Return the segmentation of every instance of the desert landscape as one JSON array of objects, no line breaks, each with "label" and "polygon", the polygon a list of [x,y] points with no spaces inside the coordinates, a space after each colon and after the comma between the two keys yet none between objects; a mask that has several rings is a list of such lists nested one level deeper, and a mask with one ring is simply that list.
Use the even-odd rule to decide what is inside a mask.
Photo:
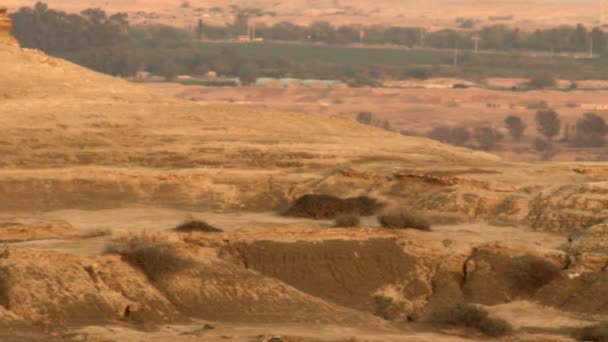
[{"label": "desert landscape", "polygon": [[[85,8],[97,8],[128,13],[136,23],[158,23],[169,24],[181,27],[196,25],[196,21],[200,18],[210,23],[221,25],[232,21],[237,8],[246,9],[258,9],[262,12],[255,22],[269,24],[285,21],[301,24],[322,20],[337,24],[379,24],[405,26],[421,26],[433,30],[457,26],[456,18],[470,18],[482,25],[497,23],[523,27],[531,30],[542,27],[550,27],[556,23],[572,25],[583,23],[587,25],[602,24],[608,17],[607,11],[599,0],[562,0],[556,1],[544,0],[522,1],[481,0],[473,1],[451,0],[435,0],[431,6],[427,1],[413,0],[298,0],[273,2],[262,0],[223,0],[219,1],[203,0],[178,1],[170,0],[133,0],[128,2],[113,0],[47,0],[49,6],[72,12],[78,12]],[[34,5],[22,0],[4,0],[3,4],[11,8]]]},{"label": "desert landscape", "polygon": [[[412,87],[366,88],[197,87],[163,83],[140,84],[96,72],[37,50],[22,48],[10,34],[11,22],[5,11],[0,11],[0,260],[0,341],[239,341],[282,342],[413,341],[605,341],[607,337],[608,301],[603,294],[607,291],[608,167],[602,162],[579,161],[566,154],[556,161],[538,161],[534,155],[498,155],[445,144],[416,135],[442,123],[474,124],[516,112],[532,127],[534,112],[528,105],[542,100],[559,110],[566,122],[573,122],[587,106],[603,115],[605,92],[597,82],[579,82],[581,88],[597,86],[599,90],[507,92],[478,87],[453,89],[454,80],[417,81]],[[398,129],[388,130],[357,122],[356,113],[369,110]],[[508,86],[523,80],[493,80]]]}]

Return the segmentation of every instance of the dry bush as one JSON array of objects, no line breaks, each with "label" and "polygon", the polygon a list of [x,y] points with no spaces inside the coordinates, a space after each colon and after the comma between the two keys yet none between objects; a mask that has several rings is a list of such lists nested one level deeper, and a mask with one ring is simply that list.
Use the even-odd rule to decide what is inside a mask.
[{"label": "dry bush", "polygon": [[602,322],[595,325],[582,328],[578,330],[573,334],[576,339],[580,341],[608,342],[608,322]]},{"label": "dry bush", "polygon": [[513,288],[527,294],[533,294],[542,287],[560,276],[562,269],[560,265],[550,260],[534,255],[529,254],[517,257],[513,260],[513,265],[510,276]]},{"label": "dry bush", "polygon": [[186,233],[193,232],[203,232],[212,233],[223,232],[223,230],[215,227],[203,221],[197,220],[191,220],[180,224],[173,229],[174,231]]},{"label": "dry bush", "polygon": [[434,312],[432,315],[432,321],[437,324],[442,324],[467,327],[476,329],[488,336],[497,337],[507,335],[511,333],[513,329],[509,323],[501,319],[491,318],[486,310],[471,304],[462,303],[453,306],[446,310],[441,312]]},{"label": "dry bush", "polygon": [[344,214],[339,216],[335,219],[334,226],[335,227],[356,227],[360,226],[361,222],[360,217],[356,215],[352,214]]},{"label": "dry bush", "polygon": [[396,301],[391,297],[383,295],[376,295],[373,297],[375,306],[374,310],[375,312],[374,314],[386,320],[395,320],[403,313],[404,307],[402,302]]},{"label": "dry bush", "polygon": [[162,236],[143,233],[138,235],[133,235],[121,240],[115,240],[107,246],[105,252],[112,254],[120,254],[122,258],[133,266],[142,270],[151,281],[154,281],[165,275],[190,267],[194,262],[190,259],[186,259],[179,254],[175,246],[163,240]]},{"label": "dry bush", "polygon": [[417,213],[404,211],[400,211],[396,212],[392,212],[383,214],[378,216],[378,220],[383,227],[391,229],[406,229],[410,228],[425,231],[431,231],[431,225],[429,220],[422,215]]},{"label": "dry bush", "polygon": [[308,194],[297,199],[294,203],[285,213],[286,216],[301,217],[317,219],[334,219],[340,215],[349,214],[354,214],[362,216],[367,216],[374,215],[383,205],[375,199],[365,196],[343,199],[335,196],[327,195]]}]

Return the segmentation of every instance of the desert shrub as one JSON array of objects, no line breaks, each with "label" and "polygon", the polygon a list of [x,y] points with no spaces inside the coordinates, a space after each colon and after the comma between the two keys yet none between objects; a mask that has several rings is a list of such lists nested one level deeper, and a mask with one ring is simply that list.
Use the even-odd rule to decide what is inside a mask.
[{"label": "desert shrub", "polygon": [[333,219],[340,215],[347,214],[354,214],[362,216],[367,216],[374,215],[383,205],[375,199],[365,196],[343,199],[335,196],[327,195],[307,194],[297,199],[285,214],[287,216],[313,218],[314,219]]},{"label": "desert shrub", "polygon": [[520,140],[523,136],[526,126],[523,122],[519,116],[513,115],[509,115],[511,116],[506,117],[504,121],[508,129],[511,136],[516,140]]},{"label": "desert shrub", "polygon": [[528,255],[519,256],[514,259],[510,275],[512,288],[527,294],[532,294],[545,285],[558,278],[563,267],[552,261],[535,255],[527,254]]},{"label": "desert shrub", "polygon": [[181,232],[209,232],[207,233],[223,232],[223,230],[215,227],[203,221],[195,220],[191,220],[180,224],[173,229],[174,231]]},{"label": "desert shrub", "polygon": [[339,216],[335,219],[334,226],[335,227],[358,227],[361,223],[359,216],[351,214],[344,214]]},{"label": "desert shrub", "polygon": [[444,311],[434,312],[432,315],[432,319],[433,323],[467,327],[476,329],[489,336],[496,337],[503,336],[511,333],[513,329],[509,323],[501,319],[491,318],[486,310],[477,306],[470,304],[462,303],[453,306]]},{"label": "desert shrub", "polygon": [[496,146],[503,138],[502,134],[497,130],[491,127],[487,126],[480,127],[476,127],[473,134],[478,144],[479,149],[484,151],[488,151],[493,150]]},{"label": "desert shrub", "polygon": [[121,255],[123,259],[135,267],[140,268],[150,280],[154,281],[165,275],[184,269],[191,266],[193,261],[185,258],[180,255],[174,245],[162,240],[162,236],[143,233],[138,235],[133,235],[124,239],[114,241],[106,247],[105,253],[117,254]]},{"label": "desert shrub", "polygon": [[373,121],[373,114],[370,112],[359,112],[356,119],[359,123],[367,125],[371,125],[371,124]]},{"label": "desert shrub", "polygon": [[528,82],[528,87],[533,88],[541,89],[543,88],[552,87],[556,86],[557,82],[555,78],[551,73],[545,72],[540,72],[531,76]]},{"label": "desert shrub", "polygon": [[527,109],[538,110],[544,109],[548,109],[549,108],[549,104],[545,101],[542,101],[541,99],[541,101],[530,103],[526,106]]},{"label": "desert shrub", "polygon": [[376,295],[373,297],[374,301],[374,314],[387,320],[394,320],[398,318],[403,312],[403,303],[395,300],[391,297],[383,295]]},{"label": "desert shrub", "polygon": [[397,211],[383,214],[378,216],[378,220],[383,227],[391,229],[407,229],[409,228],[426,231],[431,231],[431,225],[427,218],[426,218],[420,214],[411,212],[403,211]]},{"label": "desert shrub", "polygon": [[573,334],[576,339],[580,341],[608,342],[608,322],[602,322],[595,325],[582,328],[578,330]]}]

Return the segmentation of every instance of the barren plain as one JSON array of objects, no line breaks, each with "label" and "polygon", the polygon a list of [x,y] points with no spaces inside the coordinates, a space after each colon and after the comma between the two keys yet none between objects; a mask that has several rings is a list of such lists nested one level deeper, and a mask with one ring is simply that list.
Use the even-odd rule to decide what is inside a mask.
[{"label": "barren plain", "polygon": [[[77,13],[86,8],[100,8],[114,12],[127,12],[134,23],[163,23],[182,27],[195,25],[199,18],[211,23],[222,25],[233,21],[234,8],[249,9],[253,8],[260,9],[263,15],[254,20],[259,23],[273,23],[284,21],[301,24],[308,24],[315,21],[322,20],[337,24],[384,24],[389,25],[423,27],[433,30],[458,26],[456,22],[456,18],[469,18],[475,20],[479,25],[504,24],[530,30],[545,27],[552,27],[557,24],[574,25],[582,23],[588,26],[596,25],[605,14],[600,1],[588,0],[561,0],[557,1],[541,0],[526,1],[486,0],[469,1],[461,0],[435,0],[431,3],[419,0],[301,0],[279,1],[253,0],[223,0],[219,1],[203,0],[180,1],[176,0],[133,0],[129,1],[107,0],[47,0],[50,7]],[[11,8],[33,5],[25,0],[6,0],[2,2]]]}]

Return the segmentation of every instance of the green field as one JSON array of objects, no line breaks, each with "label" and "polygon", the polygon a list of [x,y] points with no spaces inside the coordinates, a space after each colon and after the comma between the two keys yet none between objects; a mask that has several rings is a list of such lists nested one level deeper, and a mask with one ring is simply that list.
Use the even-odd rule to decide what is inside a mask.
[{"label": "green field", "polygon": [[271,58],[282,57],[297,62],[306,62],[316,60],[329,63],[352,65],[392,65],[396,66],[415,65],[429,65],[445,63],[451,57],[448,53],[433,51],[385,49],[375,48],[358,48],[295,44],[262,42],[242,43],[207,43],[201,43],[204,50],[210,52],[218,52],[225,48],[233,48],[242,56],[250,58]]}]

